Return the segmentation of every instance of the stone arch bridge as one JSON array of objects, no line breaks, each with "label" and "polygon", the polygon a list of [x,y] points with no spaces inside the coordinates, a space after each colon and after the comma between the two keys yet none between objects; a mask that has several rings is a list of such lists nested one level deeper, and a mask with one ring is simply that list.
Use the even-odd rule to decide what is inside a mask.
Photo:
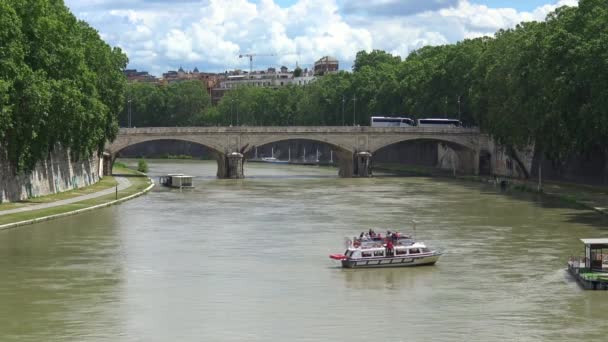
[{"label": "stone arch bridge", "polygon": [[257,127],[239,126],[237,127],[161,127],[139,128],[121,128],[115,140],[106,146],[105,172],[109,174],[118,152],[129,146],[149,141],[160,140],[180,140],[200,144],[208,148],[213,152],[218,163],[217,177],[222,178],[240,178],[244,177],[243,166],[243,155],[255,147],[281,141],[299,139],[325,143],[333,147],[338,157],[340,177],[367,177],[371,175],[371,161],[375,152],[387,146],[405,141],[422,140],[431,140],[443,143],[456,154],[459,162],[459,171],[475,174],[479,172],[479,155],[487,144],[488,137],[474,128],[432,128],[410,127],[357,127],[343,126],[333,127],[327,126],[315,127],[311,126],[299,127]]}]

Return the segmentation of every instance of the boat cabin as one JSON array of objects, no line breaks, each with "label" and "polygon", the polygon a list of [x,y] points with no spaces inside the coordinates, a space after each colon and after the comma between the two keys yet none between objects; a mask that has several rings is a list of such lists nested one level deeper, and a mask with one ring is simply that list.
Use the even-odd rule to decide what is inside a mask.
[{"label": "boat cabin", "polygon": [[[376,247],[368,248],[350,248],[346,251],[345,255],[346,257],[355,259],[362,258],[371,258],[386,257],[386,248],[381,246]],[[394,255],[388,255],[391,256],[415,256],[433,252],[422,243],[413,243],[415,244],[404,246],[406,245],[394,245],[393,250]]]},{"label": "boat cabin", "polygon": [[604,272],[608,272],[608,238],[602,238],[598,239],[581,239],[585,246],[585,268],[593,271]]},{"label": "boat cabin", "polygon": [[194,177],[181,174],[169,174],[160,178],[160,183],[163,185],[176,188],[193,188],[192,178]]}]

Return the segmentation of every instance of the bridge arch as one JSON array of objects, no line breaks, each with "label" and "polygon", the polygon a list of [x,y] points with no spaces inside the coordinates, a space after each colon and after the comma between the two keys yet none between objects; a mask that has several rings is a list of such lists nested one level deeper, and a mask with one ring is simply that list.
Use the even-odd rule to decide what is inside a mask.
[{"label": "bridge arch", "polygon": [[426,140],[427,141],[435,141],[449,144],[453,146],[457,146],[468,149],[472,151],[477,151],[479,144],[476,138],[471,137],[455,136],[446,135],[440,137],[428,135],[397,135],[393,136],[390,136],[379,139],[370,144],[370,152],[373,153],[385,147],[402,142]]},{"label": "bridge arch", "polygon": [[382,142],[377,142],[370,151],[375,155],[382,150],[403,142],[430,142],[437,143],[436,167],[446,169],[452,169],[457,172],[478,174],[479,170],[479,157],[478,144],[470,138],[454,136],[437,137],[420,135],[422,136],[411,136],[389,137],[385,138]]},{"label": "bridge arch", "polygon": [[352,177],[353,173],[353,150],[345,144],[330,140],[332,139],[303,135],[297,135],[299,136],[287,137],[283,136],[267,137],[253,140],[244,148],[242,153],[246,154],[258,147],[284,142],[293,141],[305,141],[323,144],[331,146],[337,158],[339,169],[338,173],[342,177]]},{"label": "bridge arch", "polygon": [[309,134],[309,135],[280,136],[272,136],[256,137],[255,139],[251,139],[246,147],[242,153],[247,153],[257,146],[259,147],[270,144],[293,140],[298,140],[311,141],[326,144],[336,148],[338,150],[350,153],[352,154],[354,152],[351,146],[344,142],[340,141],[337,139],[332,139],[332,137],[324,137]]},{"label": "bridge arch", "polygon": [[225,171],[225,155],[223,151],[223,146],[217,144],[216,140],[203,136],[177,136],[173,137],[149,135],[141,135],[137,136],[129,137],[120,136],[113,142],[106,146],[106,151],[108,158],[103,162],[107,164],[106,175],[111,174],[112,167],[119,153],[126,148],[132,146],[149,142],[160,141],[183,141],[197,144],[209,149],[212,155],[216,160],[218,164],[218,168],[217,173],[218,177],[222,176]]}]

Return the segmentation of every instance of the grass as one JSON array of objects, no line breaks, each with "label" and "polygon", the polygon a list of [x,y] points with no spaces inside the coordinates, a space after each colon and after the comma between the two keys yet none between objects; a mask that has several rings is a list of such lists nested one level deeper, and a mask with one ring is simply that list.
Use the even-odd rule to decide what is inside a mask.
[{"label": "grass", "polygon": [[[1,216],[0,217],[0,225],[28,220],[52,215],[64,213],[110,202],[117,199],[116,194],[112,194],[87,200],[55,207]],[[123,176],[127,176],[131,183],[131,186],[118,192],[118,199],[127,197],[142,191],[150,185],[150,181],[147,176],[141,174],[134,170],[127,168],[122,165],[117,163],[113,170],[113,174],[120,174]],[[98,186],[95,191],[88,191],[88,193],[105,189]],[[113,177],[105,177],[103,179],[109,178],[116,183]],[[96,184],[90,187],[98,185]]]},{"label": "grass", "polygon": [[23,201],[0,204],[0,211],[30,206],[37,204],[54,202],[59,200],[70,199],[75,197],[92,193],[115,187],[117,185],[117,181],[111,176],[105,176],[98,182],[89,186],[55,194],[32,198]]}]

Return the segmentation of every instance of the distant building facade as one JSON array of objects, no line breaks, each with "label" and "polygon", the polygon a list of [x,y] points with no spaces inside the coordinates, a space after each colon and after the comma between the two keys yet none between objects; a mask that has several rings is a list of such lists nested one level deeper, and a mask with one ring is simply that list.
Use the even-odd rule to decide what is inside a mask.
[{"label": "distant building facade", "polygon": [[324,56],[314,63],[314,75],[322,75],[330,73],[335,73],[339,71],[339,63],[337,59],[333,57],[329,56]]},{"label": "distant building facade", "polygon": [[219,81],[217,87],[211,89],[212,103],[217,104],[225,94],[230,90],[245,86],[257,87],[278,88],[291,85],[304,86],[314,81],[316,77],[307,69],[302,70],[301,76],[295,77],[293,72],[283,65],[278,73],[275,68],[271,68],[261,71],[256,71],[251,74],[238,70],[227,72],[224,75]]},{"label": "distant building facade", "polygon": [[213,104],[217,104],[228,91],[244,86],[276,88],[293,85],[296,86],[304,86],[309,84],[315,80],[317,76],[339,71],[338,61],[334,58],[329,56],[325,56],[315,62],[313,70],[298,68],[298,72],[294,73],[294,70],[290,70],[285,66],[281,66],[278,70],[274,67],[270,67],[265,70],[255,71],[251,73],[237,69],[232,71],[227,71],[223,73],[216,73],[200,72],[196,66],[192,71],[186,71],[181,65],[177,71],[173,70],[168,71],[162,74],[162,78],[158,79],[144,71],[138,71],[134,69],[123,70],[129,82],[151,82],[163,85],[189,80],[197,80],[202,83],[210,95]]},{"label": "distant building facade", "polygon": [[155,83],[159,81],[155,76],[149,74],[148,72],[144,71],[138,71],[135,69],[125,69],[123,72],[129,82],[148,82]]}]

